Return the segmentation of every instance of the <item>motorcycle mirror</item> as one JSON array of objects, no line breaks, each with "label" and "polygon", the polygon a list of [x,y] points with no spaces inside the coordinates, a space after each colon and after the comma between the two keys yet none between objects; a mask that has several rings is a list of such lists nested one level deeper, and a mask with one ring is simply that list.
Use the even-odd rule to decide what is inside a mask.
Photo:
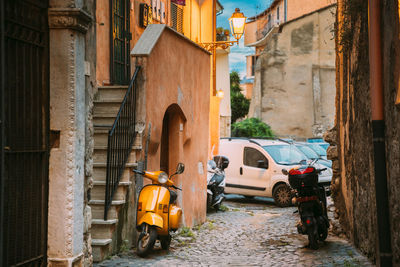
[{"label": "motorcycle mirror", "polygon": [[285,175],[288,175],[288,171],[286,169],[282,169],[282,173]]},{"label": "motorcycle mirror", "polygon": [[180,174],[184,172],[185,166],[183,163],[178,163],[176,170],[176,174]]},{"label": "motorcycle mirror", "polygon": [[300,165],[307,165],[307,160],[301,160],[300,163]]}]

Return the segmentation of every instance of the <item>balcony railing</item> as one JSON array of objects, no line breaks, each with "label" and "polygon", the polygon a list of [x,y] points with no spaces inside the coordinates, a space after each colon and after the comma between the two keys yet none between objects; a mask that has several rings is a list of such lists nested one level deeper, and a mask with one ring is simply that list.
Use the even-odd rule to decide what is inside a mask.
[{"label": "balcony railing", "polygon": [[265,37],[274,27],[279,25],[280,24],[280,20],[279,19],[275,19],[274,16],[272,16],[268,18],[268,17],[262,20],[259,20],[256,33],[257,41]]}]

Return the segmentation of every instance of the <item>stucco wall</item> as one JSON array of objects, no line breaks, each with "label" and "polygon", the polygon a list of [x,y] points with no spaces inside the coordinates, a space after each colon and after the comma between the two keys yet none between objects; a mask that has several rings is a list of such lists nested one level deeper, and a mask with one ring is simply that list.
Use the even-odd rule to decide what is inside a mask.
[{"label": "stucco wall", "polygon": [[[173,105],[175,110],[180,110],[180,119],[170,124],[170,134],[176,138],[170,139],[169,158],[169,171],[174,172],[177,162],[185,163],[185,172],[173,178],[177,186],[183,188],[182,192],[178,191],[178,205],[183,208],[183,223],[189,227],[205,221],[206,211],[206,163],[208,158],[209,138],[210,80],[210,54],[198,47],[188,40],[169,29],[165,29],[149,56],[144,58],[137,58],[137,62],[143,65],[143,80],[139,85],[145,96],[141,98],[141,104],[145,109],[146,130],[143,147],[145,147],[145,141],[148,136],[148,126],[151,122],[151,135],[149,144],[148,165],[149,170],[160,170],[161,146],[163,119],[167,109]],[[196,58],[196,64],[193,64],[192,58]]]},{"label": "stucco wall", "polygon": [[311,13],[311,12],[336,3],[336,0],[317,0],[319,1],[311,0],[287,0],[287,21],[297,18],[306,14]]},{"label": "stucco wall", "polygon": [[[375,179],[382,179],[382,177],[375,178],[371,114],[370,83],[368,45],[368,2],[355,0],[354,5],[344,5],[349,1],[338,1],[338,20],[339,33],[336,39],[337,43],[337,79],[336,112],[335,127],[327,134],[325,139],[333,145],[328,151],[328,157],[333,160],[334,172],[333,177],[334,185],[332,189],[337,213],[342,224],[343,230],[356,246],[365,254],[374,260],[377,256],[377,215],[375,185]],[[393,266],[400,266],[400,231],[399,226],[400,202],[400,178],[400,150],[400,106],[395,104],[398,84],[399,70],[398,56],[400,52],[398,17],[398,5],[396,0],[383,1],[382,8],[382,39],[384,103],[385,102],[386,161],[388,185],[389,213],[391,240],[393,260]]]},{"label": "stucco wall", "polygon": [[335,6],[328,8],[282,25],[280,33],[274,34],[257,60],[255,78],[250,108],[249,117],[258,117],[271,126],[278,135],[302,138],[321,136],[325,131],[333,126],[334,115],[335,69],[334,71],[335,61],[333,33],[334,16]]}]

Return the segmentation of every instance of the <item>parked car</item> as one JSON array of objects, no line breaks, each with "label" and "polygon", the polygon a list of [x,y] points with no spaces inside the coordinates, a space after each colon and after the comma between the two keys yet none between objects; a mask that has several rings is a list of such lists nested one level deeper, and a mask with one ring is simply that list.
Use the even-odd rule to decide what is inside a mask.
[{"label": "parked car", "polygon": [[312,160],[317,159],[317,163],[318,163],[325,166],[325,167],[332,168],[332,161],[321,158],[316,152],[305,143],[301,142],[296,142],[295,145],[301,152],[305,154],[308,159]]},{"label": "parked car", "polygon": [[329,143],[325,142],[322,138],[308,138],[307,141],[307,143],[310,143],[317,144],[323,148],[323,149],[327,150],[328,146],[329,148]]},{"label": "parked car", "polygon": [[226,178],[225,193],[239,194],[251,197],[254,196],[273,197],[277,205],[282,206],[289,206],[291,203],[291,189],[289,185],[287,176],[282,174],[282,168],[289,169],[299,165],[303,160],[304,164],[308,158],[295,147],[295,146],[283,141],[275,140],[236,138],[221,138],[219,153],[229,158],[231,162],[226,170],[225,168]]},{"label": "parked car", "polygon": [[313,150],[318,154],[320,158],[327,159],[327,154],[326,149],[325,149],[318,144],[317,143],[313,143],[305,142],[304,144],[311,148]]}]

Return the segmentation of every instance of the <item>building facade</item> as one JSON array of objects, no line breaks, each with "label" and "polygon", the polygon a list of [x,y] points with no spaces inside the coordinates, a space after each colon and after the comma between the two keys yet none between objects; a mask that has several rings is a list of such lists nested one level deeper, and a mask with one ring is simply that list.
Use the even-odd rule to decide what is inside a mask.
[{"label": "building facade", "polygon": [[[178,182],[184,189],[179,201],[184,213],[183,224],[190,226],[205,221],[205,166],[210,153],[210,115],[219,118],[219,101],[211,89],[211,55],[195,43],[213,41],[216,1],[187,0],[184,6],[170,1],[133,1],[123,0],[101,1],[82,0],[16,1],[7,0],[0,3],[1,117],[0,196],[1,244],[0,257],[2,266],[33,263],[39,266],[89,266],[124,247],[132,247],[135,242],[135,204],[137,194],[143,184],[142,178],[133,176],[131,168],[148,168],[172,171],[172,165],[180,161],[186,164],[186,172]],[[125,166],[117,165],[108,159],[110,129],[119,127],[116,119],[127,92],[135,92],[137,101],[129,104],[137,117],[129,132],[131,147],[117,140],[112,150],[129,151]],[[147,25],[158,24],[164,27],[154,45],[154,49],[146,59],[140,59],[142,55],[131,55],[132,50],[146,30]],[[106,171],[117,167],[123,169],[118,184],[111,184]],[[201,128],[194,132],[186,131],[188,125],[196,125]],[[194,67],[186,64],[194,57],[199,63]],[[170,81],[157,82],[164,74]],[[157,93],[165,97],[150,100]],[[217,113],[211,113],[213,100]],[[191,86],[194,80],[199,87]]]},{"label": "building facade", "polygon": [[[254,69],[254,82],[249,113],[249,117],[257,117],[269,125],[278,136],[302,139],[313,137],[322,137],[323,133],[332,127],[334,118],[335,72],[335,47],[333,39],[334,15],[336,6],[333,4],[314,11],[278,25],[271,27],[264,37],[250,45],[256,48],[256,65],[250,69]],[[274,10],[271,6],[271,12],[277,12],[278,3]],[[290,10],[288,2],[286,10]]]},{"label": "building facade", "polygon": [[[400,218],[399,193],[400,154],[399,147],[400,140],[399,129],[400,122],[399,99],[399,64],[398,55],[400,51],[399,32],[399,4],[397,0],[388,0],[372,7],[368,4],[376,4],[378,1],[338,1],[338,11],[337,15],[338,33],[336,37],[337,55],[336,69],[337,73],[336,80],[337,91],[336,100],[335,124],[332,130],[324,137],[331,145],[328,150],[328,156],[333,162],[333,197],[340,222],[344,232],[349,238],[365,255],[376,261],[377,266],[400,266],[400,233],[398,223]],[[380,109],[381,118],[376,116],[377,109]],[[381,105],[376,105],[377,98],[382,100]],[[382,134],[378,139],[376,134]],[[375,148],[380,148],[381,154]]]}]

